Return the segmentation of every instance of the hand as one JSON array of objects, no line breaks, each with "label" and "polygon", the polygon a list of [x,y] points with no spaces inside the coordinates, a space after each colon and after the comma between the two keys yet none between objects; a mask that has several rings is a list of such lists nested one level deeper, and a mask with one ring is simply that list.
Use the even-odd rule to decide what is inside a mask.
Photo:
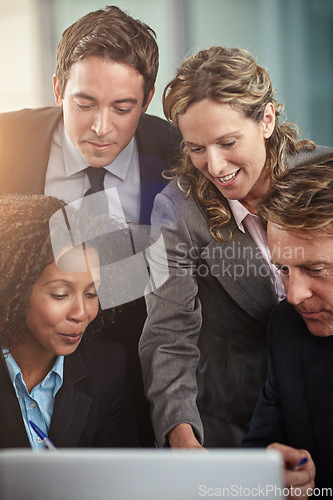
[{"label": "hand", "polygon": [[194,449],[198,449],[205,450],[205,448],[200,444],[195,436],[191,425],[187,423],[181,423],[176,426],[169,432],[168,437],[171,448],[179,448]]},{"label": "hand", "polygon": [[[269,449],[274,449],[280,452],[283,456],[285,469],[284,474],[285,485],[289,490],[288,499],[300,498],[308,498],[311,494],[315,484],[314,481],[316,469],[310,453],[305,450],[300,450],[278,443],[273,443],[266,448]],[[299,461],[305,457],[307,457],[307,460],[305,464],[298,467]]]}]

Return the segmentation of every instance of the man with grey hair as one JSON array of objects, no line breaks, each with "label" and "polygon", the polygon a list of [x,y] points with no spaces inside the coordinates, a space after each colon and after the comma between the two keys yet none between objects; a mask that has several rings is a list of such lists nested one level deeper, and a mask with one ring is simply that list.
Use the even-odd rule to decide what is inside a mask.
[{"label": "man with grey hair", "polygon": [[314,487],[314,496],[332,495],[333,431],[332,426],[333,414],[333,251],[333,153],[320,157],[315,164],[295,167],[280,177],[261,205],[260,214],[267,223],[267,234],[273,262],[281,272],[288,300],[283,302],[272,312],[268,330],[269,365],[267,378],[253,416],[250,430],[243,442],[244,446],[251,447],[270,446],[282,451],[285,463],[285,478],[291,494],[309,496]]}]

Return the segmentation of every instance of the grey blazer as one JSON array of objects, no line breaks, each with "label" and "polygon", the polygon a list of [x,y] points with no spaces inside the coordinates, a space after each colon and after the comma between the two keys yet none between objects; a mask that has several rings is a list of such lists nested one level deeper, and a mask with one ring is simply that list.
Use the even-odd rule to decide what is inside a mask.
[{"label": "grey blazer", "polygon": [[[249,422],[266,375],[267,357],[265,330],[270,312],[277,303],[276,295],[265,265],[249,233],[240,231],[232,217],[224,229],[224,236],[233,235],[229,241],[221,243],[214,240],[209,230],[206,216],[202,206],[194,196],[186,197],[174,180],[156,197],[152,217],[152,225],[162,228],[168,259],[168,267],[162,261],[160,248],[156,248],[151,257],[151,270],[158,277],[169,270],[169,276],[164,284],[146,297],[148,315],[139,344],[139,349],[146,393],[151,404],[152,418],[157,444],[164,447],[167,443],[166,436],[173,427],[182,422],[191,423],[199,441],[208,447],[219,446],[239,446],[249,427]],[[298,155],[290,160],[290,164],[309,161],[322,151],[319,147],[315,152]]]}]

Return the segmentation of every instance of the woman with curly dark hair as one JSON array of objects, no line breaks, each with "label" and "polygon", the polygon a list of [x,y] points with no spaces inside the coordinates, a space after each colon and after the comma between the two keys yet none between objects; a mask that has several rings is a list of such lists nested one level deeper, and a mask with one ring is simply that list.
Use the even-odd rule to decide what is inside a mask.
[{"label": "woman with curly dark hair", "polygon": [[260,200],[280,173],[289,166],[315,158],[319,149],[310,141],[299,141],[296,127],[280,121],[281,105],[277,104],[268,71],[257,64],[249,52],[236,48],[212,47],[186,59],[164,91],[163,100],[164,112],[168,120],[180,129],[183,137],[183,152],[177,166],[169,177],[175,177],[155,200],[151,224],[162,228],[168,255],[167,270],[157,251],[152,254],[152,266],[161,272],[167,271],[169,275],[164,285],[146,297],[148,316],[140,341],[140,353],[146,390],[152,409],[152,418],[158,445],[188,448],[240,446],[242,438],[248,429],[253,410],[266,375],[267,363],[265,328],[270,311],[285,296],[281,278],[271,264],[265,229],[256,214]]},{"label": "woman with curly dark hair", "polygon": [[93,239],[82,237],[83,243],[75,245],[75,220],[82,230],[76,211],[56,198],[39,195],[5,195],[0,198],[0,345],[2,355],[0,361],[0,448],[30,447],[37,450],[45,446],[33,428],[35,424],[58,447],[124,447],[137,445],[136,429],[131,411],[126,379],[124,352],[118,344],[92,336],[95,327],[86,335],[87,326],[98,316],[99,306],[97,291],[100,284],[100,257]]}]

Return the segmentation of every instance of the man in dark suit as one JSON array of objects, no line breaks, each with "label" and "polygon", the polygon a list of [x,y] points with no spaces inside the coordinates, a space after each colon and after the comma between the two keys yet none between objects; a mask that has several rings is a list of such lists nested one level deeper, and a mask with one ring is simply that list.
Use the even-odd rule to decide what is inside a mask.
[{"label": "man in dark suit", "polygon": [[[333,232],[333,153],[317,159],[316,164],[299,166],[290,170],[278,181],[261,205],[261,215],[268,222],[267,233],[273,263],[280,269],[288,299],[279,305],[272,314],[268,330],[268,347],[270,353],[268,375],[252,419],[251,428],[242,444],[253,447],[270,445],[281,451],[285,461],[287,486],[294,489],[294,495],[300,496],[296,488],[307,497],[315,486],[314,497],[332,496],[333,432],[332,428],[333,414]],[[302,467],[297,466],[304,457],[308,459]]]},{"label": "man in dark suit", "polygon": [[[146,25],[132,18],[114,5],[88,14],[76,22],[64,32],[57,49],[57,63],[53,83],[56,107],[25,110],[0,115],[0,192],[41,193],[58,197],[69,203],[101,189],[105,190],[110,213],[114,213],[114,202],[119,209],[118,196],[120,201],[121,215],[129,222],[136,224],[149,224],[154,197],[164,186],[162,170],[169,169],[179,141],[176,131],[167,122],[157,117],[144,115],[154,94],[154,85],[158,68],[158,50],[154,31]],[[129,380],[137,408],[139,432],[142,444],[146,446],[153,445],[153,435],[149,420],[148,406],[143,395],[140,366],[137,353],[137,344],[146,315],[144,299],[140,299],[134,303],[125,304],[121,313],[117,313],[114,323],[114,313],[105,311],[106,323],[103,335],[121,342],[127,351]]]}]

